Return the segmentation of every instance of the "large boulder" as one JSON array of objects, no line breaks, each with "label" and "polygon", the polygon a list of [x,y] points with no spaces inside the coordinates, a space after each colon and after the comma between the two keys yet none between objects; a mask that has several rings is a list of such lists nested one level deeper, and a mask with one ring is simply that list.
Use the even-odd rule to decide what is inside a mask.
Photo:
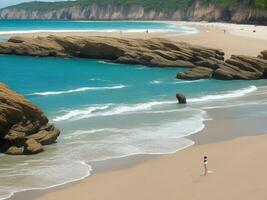
[{"label": "large boulder", "polygon": [[38,142],[34,139],[30,138],[32,139],[29,139],[25,142],[26,146],[25,153],[35,154],[43,151],[43,146]]},{"label": "large boulder", "polygon": [[34,105],[29,101],[22,96],[8,88],[5,84],[0,83],[0,152],[15,155],[30,154],[34,154],[43,151],[43,145],[51,144],[55,142],[60,133],[60,131],[51,124],[48,123],[48,119],[40,109]]},{"label": "large boulder", "polygon": [[176,93],[176,97],[180,105],[181,104],[186,104],[187,103],[186,98],[183,94],[179,93]]},{"label": "large boulder", "polygon": [[184,72],[181,72],[177,73],[176,78],[180,79],[193,80],[202,79],[206,79],[211,78],[213,70],[209,68],[205,67],[195,67],[197,68],[193,68],[188,71]]},{"label": "large boulder", "polygon": [[212,76],[214,76],[212,77],[216,79],[227,80],[232,80],[234,79],[233,75],[232,71],[233,72],[229,67],[229,69],[225,68],[220,68],[214,71]]}]

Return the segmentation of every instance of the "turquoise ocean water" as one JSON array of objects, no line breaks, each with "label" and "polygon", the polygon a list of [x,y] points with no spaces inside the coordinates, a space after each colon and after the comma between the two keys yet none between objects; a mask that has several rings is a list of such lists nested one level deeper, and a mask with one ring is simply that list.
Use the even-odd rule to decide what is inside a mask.
[{"label": "turquoise ocean water", "polygon": [[[0,155],[0,199],[10,196],[15,192],[37,188],[46,188],[80,179],[89,175],[91,170],[90,161],[100,160],[137,154],[156,154],[171,153],[195,143],[184,137],[204,129],[204,121],[210,119],[205,110],[215,107],[230,107],[236,105],[259,104],[264,102],[253,101],[249,95],[262,91],[266,84],[265,80],[251,81],[229,81],[207,80],[187,81],[175,79],[175,73],[186,69],[164,68],[149,68],[144,66],[106,63],[100,60],[49,58],[43,58],[0,55],[0,81],[8,84],[11,88],[24,95],[44,110],[51,121],[62,130],[60,137],[57,144],[44,147],[46,152],[32,156],[21,156],[17,157],[4,155]],[[75,23],[88,24],[93,23],[104,31],[103,23],[110,29],[121,27],[133,30],[149,26],[164,29],[165,24],[157,23],[133,24],[125,22],[100,22],[102,26],[95,22],[70,22],[68,27],[66,22],[58,22],[58,27],[69,28],[85,29],[79,26],[73,27]],[[15,31],[24,29],[22,21],[0,21],[0,31]],[[180,92],[188,96],[188,105],[177,105],[175,97],[175,92]],[[37,29],[49,29],[46,25],[51,23],[55,26],[56,22],[38,22],[31,21],[23,23],[33,26],[41,26]],[[248,100],[244,98],[247,94]],[[178,25],[177,30],[181,29]],[[6,28],[2,27],[4,23]]]},{"label": "turquoise ocean water", "polygon": [[17,20],[0,20],[0,35],[7,34],[29,33],[48,32],[70,32],[74,31],[85,32],[95,32],[93,31],[102,32],[120,32],[118,31],[127,32],[144,32],[147,30],[150,32],[170,32],[183,34],[196,33],[197,31],[195,28],[182,25],[177,26],[177,25],[170,24],[161,22],[143,22],[113,21],[37,21],[31,20],[27,21]]}]

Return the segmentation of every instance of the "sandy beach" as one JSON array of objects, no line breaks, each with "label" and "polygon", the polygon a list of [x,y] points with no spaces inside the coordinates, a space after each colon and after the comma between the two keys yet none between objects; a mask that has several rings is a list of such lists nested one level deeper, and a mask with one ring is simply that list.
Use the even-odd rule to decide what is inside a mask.
[{"label": "sandy beach", "polygon": [[222,23],[193,22],[175,22],[171,21],[166,23],[176,24],[180,24],[192,26],[200,30],[200,32],[196,34],[182,35],[178,35],[174,33],[162,32],[147,33],[136,32],[130,33],[108,32],[59,32],[57,33],[53,32],[31,33],[24,34],[2,35],[3,37],[18,36],[27,36],[32,37],[53,35],[64,36],[103,36],[125,38],[156,38],[158,37],[163,38],[167,38],[176,41],[180,41],[198,45],[206,46],[206,47],[222,49],[225,53],[225,58],[229,58],[233,54],[240,55],[244,55],[257,56],[261,50],[266,49],[267,43],[267,27],[263,26],[245,25]]},{"label": "sandy beach", "polygon": [[[111,170],[102,170],[81,181],[76,182],[59,188],[55,188],[34,194],[30,191],[23,194],[21,198],[19,193],[10,199],[59,200],[57,199],[71,200],[75,199],[86,200],[102,200],[106,199],[115,200],[131,199],[148,200],[160,200],[164,199],[173,200],[181,199],[190,200],[208,200],[219,199],[223,200],[227,199],[234,200],[240,199],[245,200],[257,199],[258,200],[265,200],[267,197],[265,182],[267,175],[265,172],[267,164],[267,153],[266,149],[267,141],[267,135],[247,136],[242,136],[250,133],[242,134],[250,125],[236,126],[237,120],[232,124],[228,122],[224,124],[217,121],[215,116],[212,121],[207,121],[205,129],[199,133],[189,137],[196,142],[196,145],[177,152],[174,154],[158,156],[149,159],[145,159],[132,165],[120,168],[116,168]],[[197,34],[187,35],[175,35],[167,33],[151,33],[144,35],[144,33],[51,33],[26,34],[29,36],[43,36],[52,34],[65,36],[70,35],[90,36],[95,35],[104,36],[137,38],[162,37],[204,46],[222,49],[225,53],[227,58],[234,54],[241,54],[255,56],[261,51],[267,48],[267,27],[256,27],[252,25],[234,25],[215,23],[189,23],[181,22],[198,28],[203,31]],[[208,166],[211,172],[206,177],[202,176],[203,170],[203,156],[208,154],[209,162]],[[225,135],[223,133],[224,126],[227,127]],[[220,131],[216,132],[217,127]]]},{"label": "sandy beach", "polygon": [[[197,199],[249,199],[266,199],[267,195],[265,185],[265,181],[267,177],[265,172],[266,168],[266,159],[267,153],[265,149],[267,142],[267,135],[261,136],[243,137],[229,141],[211,144],[195,146],[179,152],[173,155],[169,155],[158,157],[128,169],[99,173],[70,187],[49,193],[36,199],[40,200],[73,199],[78,197],[82,200],[89,199],[97,200],[110,199],[152,199],[156,200],[167,199],[171,200],[178,199],[196,200]],[[202,172],[202,157],[205,153],[209,155],[209,167],[212,172],[206,177],[201,176]]]}]

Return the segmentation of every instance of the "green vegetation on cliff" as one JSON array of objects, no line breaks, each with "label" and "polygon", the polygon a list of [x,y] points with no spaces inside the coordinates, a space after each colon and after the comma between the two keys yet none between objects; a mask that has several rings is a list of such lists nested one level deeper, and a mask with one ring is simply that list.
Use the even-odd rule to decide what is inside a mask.
[{"label": "green vegetation on cliff", "polygon": [[[121,5],[125,6],[130,5],[140,5],[144,7],[144,8],[148,10],[152,9],[166,11],[172,11],[186,8],[193,4],[197,0],[78,0],[76,1],[50,2],[39,2],[37,1],[28,3],[24,3],[8,7],[10,8],[14,8],[28,10],[54,10],[67,7],[78,6],[84,7],[94,3],[104,6],[109,4],[116,5]],[[220,6],[237,6],[254,7],[262,9],[267,9],[267,0],[199,0],[201,3],[206,4],[211,3]]]},{"label": "green vegetation on cliff", "polygon": [[27,10],[53,10],[62,8],[66,7],[79,6],[84,7],[94,3],[104,6],[109,4],[116,5],[121,5],[125,6],[130,5],[140,5],[144,7],[146,9],[154,9],[158,10],[171,11],[187,7],[189,4],[191,0],[139,0],[76,0],[78,1],[74,1],[52,2],[39,2],[37,1],[28,3],[24,3],[13,6],[8,7],[11,8],[15,8]]},{"label": "green vegetation on cliff", "polygon": [[267,9],[267,0],[254,0],[254,6],[258,7],[259,8]]}]

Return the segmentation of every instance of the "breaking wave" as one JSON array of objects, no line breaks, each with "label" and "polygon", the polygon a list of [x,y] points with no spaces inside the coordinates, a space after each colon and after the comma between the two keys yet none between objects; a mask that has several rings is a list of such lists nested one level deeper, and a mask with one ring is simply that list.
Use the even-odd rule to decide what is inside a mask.
[{"label": "breaking wave", "polygon": [[188,100],[188,102],[198,102],[207,101],[216,100],[227,99],[232,98],[241,97],[247,94],[257,90],[257,87],[253,85],[246,88],[238,90],[230,91],[225,93],[210,95],[202,96],[198,98],[193,98]]},{"label": "breaking wave", "polygon": [[82,87],[75,89],[68,90],[56,91],[37,92],[29,94],[29,96],[41,96],[56,95],[65,94],[81,92],[96,90],[108,90],[117,89],[121,89],[127,87],[124,85],[117,85],[115,86],[99,87]]}]

